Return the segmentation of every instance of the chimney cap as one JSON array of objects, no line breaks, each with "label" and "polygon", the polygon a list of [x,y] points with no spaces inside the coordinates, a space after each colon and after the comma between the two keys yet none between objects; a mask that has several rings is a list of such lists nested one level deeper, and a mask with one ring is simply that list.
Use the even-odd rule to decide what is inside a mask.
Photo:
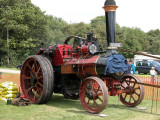
[{"label": "chimney cap", "polygon": [[116,7],[116,2],[113,0],[106,0],[104,5],[106,6],[111,5],[115,5]]}]

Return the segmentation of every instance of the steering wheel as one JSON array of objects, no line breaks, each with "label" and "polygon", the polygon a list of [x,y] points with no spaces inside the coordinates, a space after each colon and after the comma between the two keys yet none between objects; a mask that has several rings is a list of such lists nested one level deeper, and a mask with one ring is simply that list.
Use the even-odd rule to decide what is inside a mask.
[{"label": "steering wheel", "polygon": [[73,47],[74,48],[76,48],[74,47],[78,45],[80,48],[82,46],[83,42],[81,38],[77,36],[70,36],[64,41],[65,42],[63,43],[68,45],[69,41],[73,38],[74,38]]}]

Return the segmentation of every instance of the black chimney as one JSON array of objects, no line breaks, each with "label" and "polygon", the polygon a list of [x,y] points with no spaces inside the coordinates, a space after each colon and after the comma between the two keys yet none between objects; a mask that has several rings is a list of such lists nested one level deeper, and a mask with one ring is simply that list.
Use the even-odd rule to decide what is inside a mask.
[{"label": "black chimney", "polygon": [[116,41],[116,37],[115,39],[116,33],[116,8],[117,10],[116,2],[113,0],[106,0],[103,9],[104,7],[106,19],[106,28],[107,40],[107,44],[109,47],[109,43],[115,43]]}]

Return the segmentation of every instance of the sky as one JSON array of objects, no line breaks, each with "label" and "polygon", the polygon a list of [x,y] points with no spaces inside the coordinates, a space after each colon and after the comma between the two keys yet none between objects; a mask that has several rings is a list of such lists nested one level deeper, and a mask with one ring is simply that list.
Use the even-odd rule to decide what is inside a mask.
[{"label": "sky", "polygon": [[[46,11],[46,14],[61,18],[65,21],[69,23],[80,23],[78,22],[90,23],[90,20],[98,16],[106,15],[103,8],[105,0],[31,0],[33,4],[39,7],[42,11]],[[160,29],[160,4],[160,0],[115,0],[118,7],[117,11],[116,12],[116,21],[122,28],[123,26],[130,27],[136,27],[141,29],[145,32],[147,32],[152,29]]]}]

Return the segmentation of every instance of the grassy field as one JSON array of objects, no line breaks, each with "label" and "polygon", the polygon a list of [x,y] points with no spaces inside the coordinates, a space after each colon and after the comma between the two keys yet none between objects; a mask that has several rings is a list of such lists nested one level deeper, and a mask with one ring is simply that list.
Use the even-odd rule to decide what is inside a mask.
[{"label": "grassy field", "polygon": [[17,75],[14,73],[10,73],[2,72],[1,76],[2,75],[7,75],[11,74],[12,75]]},{"label": "grassy field", "polygon": [[10,68],[4,67],[0,67],[0,69],[4,69],[15,70],[19,70],[16,68]]},{"label": "grassy field", "polygon": [[92,115],[88,115],[83,108],[79,100],[72,100],[64,99],[63,95],[55,94],[50,101],[46,104],[41,105],[31,104],[30,106],[20,107],[15,106],[11,105],[6,105],[6,103],[2,102],[0,102],[0,120],[104,120],[102,119],[111,120],[160,120],[160,103],[158,103],[158,110],[157,114],[155,110],[156,109],[154,101],[153,114],[151,114],[151,101],[144,101],[138,106],[149,108],[146,110],[142,110],[135,108],[131,108],[124,106],[120,101],[118,104],[118,97],[109,97],[109,102],[106,108],[102,113],[110,116],[104,118]]},{"label": "grassy field", "polygon": [[[103,114],[109,115],[108,117],[104,118],[92,115],[88,115],[81,105],[80,101],[78,100],[74,100],[64,99],[63,95],[55,94],[54,94],[51,100],[46,104],[41,105],[33,104],[29,106],[23,107],[19,107],[11,105],[7,105],[4,102],[0,101],[0,120],[86,120],[114,120],[160,120],[160,102],[158,102],[158,111],[156,114],[156,102],[154,102],[153,113],[152,115],[151,113],[151,109],[152,101],[149,101],[145,100],[138,106],[148,108],[147,110],[142,110],[135,108],[131,108],[127,107],[120,102],[118,104],[118,97],[113,97],[109,96],[109,102],[106,108],[102,113]],[[143,76],[143,75],[144,74],[140,75]],[[7,73],[2,73],[5,74]]]}]

